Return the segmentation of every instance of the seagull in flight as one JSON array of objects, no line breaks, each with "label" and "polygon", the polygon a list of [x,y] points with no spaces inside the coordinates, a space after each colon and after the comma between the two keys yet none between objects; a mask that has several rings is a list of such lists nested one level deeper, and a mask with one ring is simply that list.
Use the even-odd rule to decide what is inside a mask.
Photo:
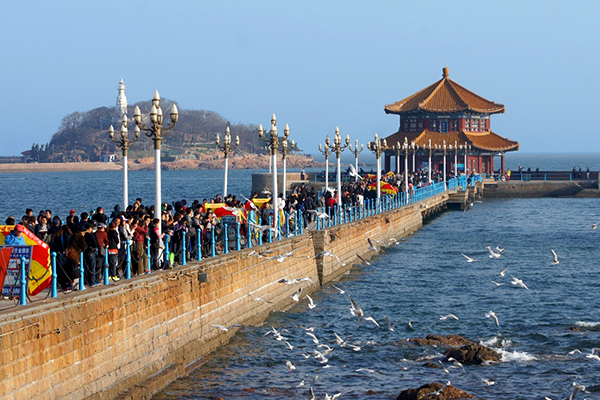
[{"label": "seagull in flight", "polygon": [[338,287],[332,284],[332,288],[333,287],[341,294],[345,294],[346,292]]},{"label": "seagull in flight", "polygon": [[576,353],[582,354],[582,353],[579,349],[575,349],[567,353],[569,355],[574,355]]},{"label": "seagull in flight", "polygon": [[361,177],[357,172],[354,166],[355,165],[349,164],[349,170],[348,172],[350,176],[357,178],[358,178],[360,181]]},{"label": "seagull in flight", "polygon": [[275,259],[276,260],[281,263],[285,261],[287,258],[292,257],[294,252],[292,251],[288,251],[290,252],[283,253],[279,255],[267,258],[269,260]]},{"label": "seagull in flight", "polygon": [[574,400],[577,393],[580,391],[586,392],[586,387],[576,382],[573,382],[574,389],[572,394],[570,395],[569,400]]},{"label": "seagull in flight", "polygon": [[299,283],[305,281],[307,281],[316,286],[315,282],[311,279],[309,277],[305,277],[303,278],[297,278],[295,279],[295,283]]},{"label": "seagull in flight", "polygon": [[326,393],[325,394],[324,400],[334,400],[340,397],[341,396],[341,392],[336,394],[332,396],[331,396]]},{"label": "seagull in flight", "polygon": [[494,252],[494,250],[489,246],[485,247],[487,248],[490,254],[489,257],[492,258],[500,258],[502,254]]},{"label": "seagull in flight", "polygon": [[333,257],[344,266],[346,265],[345,263],[341,262],[340,258],[335,254],[332,252],[328,250],[326,251],[324,251],[317,254],[313,259],[316,259],[322,257]]},{"label": "seagull in flight", "polygon": [[491,311],[490,311],[484,315],[488,318],[492,318],[497,326],[499,327],[499,321],[495,312]]},{"label": "seagull in flight", "polygon": [[233,328],[237,327],[241,327],[243,325],[236,324],[234,325],[230,325],[232,326],[227,327],[220,325],[211,325],[211,326],[221,330],[225,332],[226,332]]},{"label": "seagull in flight", "polygon": [[318,338],[313,334],[309,332],[306,332],[306,336],[307,335],[312,338],[313,342],[318,345],[319,343],[320,345],[320,342]]},{"label": "seagull in flight", "polygon": [[501,286],[505,284],[503,283],[499,283],[495,281],[491,280],[489,281],[493,283],[497,286]]},{"label": "seagull in flight", "polygon": [[374,318],[369,316],[370,317],[365,317],[364,319],[365,321],[369,321],[376,325],[378,327],[380,327],[379,323],[377,323],[377,322]]},{"label": "seagull in flight", "polygon": [[292,285],[296,283],[296,281],[294,280],[290,280],[286,278],[282,278],[277,281],[277,283],[279,283],[288,285]]},{"label": "seagull in flight", "polygon": [[248,296],[252,298],[253,300],[257,301],[261,301],[266,303],[273,304],[273,302],[271,301],[266,300],[260,297],[255,296],[249,293],[248,292]]},{"label": "seagull in flight", "polygon": [[592,224],[591,227],[592,230],[596,230],[598,226],[599,224],[600,226],[600,223],[594,223],[596,224]]},{"label": "seagull in flight", "polygon": [[311,214],[315,215],[316,218],[321,219],[329,219],[329,215],[325,213],[320,212],[316,210],[309,210],[307,211],[310,215]]},{"label": "seagull in flight", "polygon": [[314,302],[312,298],[308,295],[306,295],[306,299],[307,297],[309,301],[308,307],[310,308],[308,309],[313,309],[317,306]]},{"label": "seagull in flight", "polygon": [[287,362],[286,360],[286,365],[288,368],[290,372],[296,369],[296,367],[288,360]]},{"label": "seagull in flight", "polygon": [[367,265],[371,265],[369,261],[365,260],[363,257],[358,254],[357,253],[357,257],[361,260]]},{"label": "seagull in flight", "polygon": [[372,251],[377,251],[377,248],[373,243],[370,238],[367,238],[368,244],[369,244],[369,248],[368,249]]},{"label": "seagull in flight", "polygon": [[452,314],[447,314],[449,315],[442,316],[438,319],[441,320],[445,320],[449,318],[453,319],[458,321],[459,319],[456,315]]},{"label": "seagull in flight", "polygon": [[394,332],[394,329],[397,323],[400,319],[397,319],[392,325],[389,321],[387,317],[388,316],[384,316],[385,319],[387,324],[388,328],[389,331]]},{"label": "seagull in flight", "polygon": [[553,255],[553,260],[552,264],[554,264],[555,265],[560,263],[560,260],[559,262],[558,257],[556,253],[553,249],[551,249],[552,257]]},{"label": "seagull in flight", "polygon": [[502,277],[504,277],[507,271],[510,267],[505,268],[502,272],[501,272],[499,276]]},{"label": "seagull in flight", "polygon": [[302,291],[302,287],[301,287],[290,297],[296,302],[300,301],[299,300],[299,297]]},{"label": "seagull in flight", "polygon": [[474,259],[468,256],[463,253],[460,253],[462,256],[466,258],[467,262],[471,263],[472,262],[479,262],[479,260]]},{"label": "seagull in flight", "polygon": [[364,318],[364,313],[363,311],[357,303],[349,296],[349,298],[351,302],[351,312],[352,312],[354,313],[352,314],[357,316],[357,326],[361,326],[360,325],[361,320]]},{"label": "seagull in flight", "polygon": [[525,289],[528,290],[528,287],[524,284],[522,280],[517,278],[512,275],[509,276],[511,276],[513,280],[512,280],[511,284],[520,286]]}]

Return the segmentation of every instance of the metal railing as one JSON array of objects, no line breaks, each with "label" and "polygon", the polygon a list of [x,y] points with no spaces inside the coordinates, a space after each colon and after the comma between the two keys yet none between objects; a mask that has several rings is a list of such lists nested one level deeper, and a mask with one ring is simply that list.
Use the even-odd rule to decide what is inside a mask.
[{"label": "metal railing", "polygon": [[[82,252],[77,268],[80,275],[76,290],[85,290],[87,286],[110,285],[112,280],[119,280],[113,274],[122,275],[125,280],[132,280],[132,263],[145,262],[147,266],[144,273],[148,274],[160,269],[170,268],[176,265],[185,265],[191,260],[199,261],[203,259],[268,243],[285,238],[303,234],[306,229],[318,230],[349,223],[382,213],[410,205],[450,190],[457,190],[482,179],[481,174],[470,178],[463,175],[443,182],[439,182],[420,187],[414,188],[407,193],[401,192],[394,195],[384,195],[379,199],[366,197],[362,203],[350,206],[344,205],[332,209],[318,208],[315,216],[300,210],[284,214],[279,229],[279,235],[274,234],[275,230],[271,220],[268,226],[254,225],[249,220],[258,221],[258,215],[251,215],[244,223],[226,218],[219,225],[203,230],[197,229],[194,235],[182,230],[166,236],[162,243],[151,243],[150,238],[146,238],[143,260],[138,259],[139,254],[135,255],[132,241],[127,241],[116,260],[109,260],[108,248],[103,250],[104,256],[97,258],[98,268],[91,266]],[[57,278],[57,268],[65,268],[60,264],[57,252],[51,252],[52,279],[50,297],[58,297]],[[28,278],[26,273],[22,273],[21,287],[26,288]],[[21,304],[26,304],[25,296],[21,295]],[[251,213],[258,214],[252,209]]]}]

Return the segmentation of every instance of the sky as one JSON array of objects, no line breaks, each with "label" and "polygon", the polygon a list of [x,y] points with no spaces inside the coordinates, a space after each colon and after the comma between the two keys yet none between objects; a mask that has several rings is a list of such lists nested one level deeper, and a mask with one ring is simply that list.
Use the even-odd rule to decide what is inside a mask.
[{"label": "sky", "polygon": [[598,116],[600,85],[600,1],[472,1],[466,0],[370,1],[182,1],[87,1],[71,0],[41,1],[1,0],[0,5],[0,109],[4,110],[0,131],[0,155],[20,154],[34,143],[48,143],[65,116],[73,112],[115,105],[119,79],[124,78],[128,103],[151,99],[156,88],[162,96],[177,101],[181,108],[212,110],[234,123],[260,123],[269,127],[271,114],[276,113],[279,127],[288,122],[291,136],[305,152],[314,153],[327,134],[333,137],[337,125],[342,135],[364,143],[377,133],[383,138],[398,130],[399,117],[383,113],[384,106],[402,99],[441,79],[442,67],[448,66],[451,79],[485,98],[506,105],[506,113],[492,116],[492,131],[519,142],[523,153],[591,153],[599,151]]}]

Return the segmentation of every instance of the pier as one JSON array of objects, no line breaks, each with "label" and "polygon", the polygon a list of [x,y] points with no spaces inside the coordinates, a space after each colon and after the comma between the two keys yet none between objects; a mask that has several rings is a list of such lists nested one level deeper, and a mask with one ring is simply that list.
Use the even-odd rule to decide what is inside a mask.
[{"label": "pier", "polygon": [[[367,237],[375,243],[384,243],[407,236],[421,227],[424,220],[445,209],[451,197],[460,189],[470,193],[476,186],[467,187],[465,178],[460,182],[451,180],[448,191],[443,183],[435,184],[418,191],[409,199],[399,195],[358,211],[340,223],[255,247],[229,253],[112,284],[39,301],[33,304],[2,311],[0,315],[0,369],[0,399],[116,399],[127,400],[148,399],[172,381],[189,373],[200,363],[203,356],[229,341],[238,328],[225,332],[211,326],[247,325],[261,323],[271,311],[286,309],[295,303],[290,297],[298,286],[281,284],[277,280],[310,278],[302,283],[303,293],[310,293],[333,281],[352,267],[375,254],[369,247]],[[274,258],[256,256],[261,253],[276,255],[293,251],[293,256],[280,261]],[[340,261],[333,257],[314,257],[322,251],[330,251],[337,255]],[[257,301],[250,296],[266,299],[270,302]]]}]

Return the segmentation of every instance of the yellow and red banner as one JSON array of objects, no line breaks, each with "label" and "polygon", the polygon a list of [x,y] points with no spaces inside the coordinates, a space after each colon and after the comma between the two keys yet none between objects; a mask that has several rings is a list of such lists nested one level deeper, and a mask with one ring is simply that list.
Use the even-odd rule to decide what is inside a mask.
[{"label": "yellow and red banner", "polygon": [[[24,226],[23,235],[26,246],[32,246],[32,251],[30,271],[30,277],[28,285],[29,295],[36,295],[49,286],[51,282],[50,253],[50,249],[48,245],[41,240]],[[10,233],[14,229],[14,225],[0,225],[0,245],[5,246],[5,239]]]},{"label": "yellow and red banner", "polygon": [[[398,189],[394,186],[389,183],[380,181],[380,189],[382,193],[388,194],[390,195],[394,195],[398,193]],[[368,190],[377,190],[377,183],[375,182],[373,183],[372,183],[368,186]]]}]

